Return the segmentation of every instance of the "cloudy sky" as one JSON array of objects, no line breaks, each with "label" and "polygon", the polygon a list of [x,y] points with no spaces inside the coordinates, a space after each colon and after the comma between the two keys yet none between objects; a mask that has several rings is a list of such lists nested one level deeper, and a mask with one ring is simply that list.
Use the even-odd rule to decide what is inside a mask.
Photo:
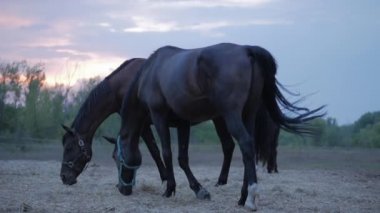
[{"label": "cloudy sky", "polygon": [[53,1],[49,0],[18,1],[2,0],[0,4],[0,61],[26,60],[31,63],[45,63],[48,83],[66,82],[69,75],[72,83],[75,79],[99,75],[105,76],[120,65],[124,60],[135,57],[147,57],[157,48],[164,45],[173,45],[185,48],[192,48],[206,46],[222,42],[231,42],[242,44],[259,45],[269,50],[276,57],[279,66],[278,79],[291,90],[309,96],[305,104],[310,107],[328,104],[328,115],[337,118],[340,124],[352,123],[362,114],[369,111],[380,110],[380,66],[380,1],[374,0],[238,0],[172,0],[80,0]]}]

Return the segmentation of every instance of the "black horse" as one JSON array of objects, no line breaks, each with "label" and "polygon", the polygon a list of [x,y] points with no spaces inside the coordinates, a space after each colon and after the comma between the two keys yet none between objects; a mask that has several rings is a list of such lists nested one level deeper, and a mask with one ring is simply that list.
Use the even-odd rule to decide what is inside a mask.
[{"label": "black horse", "polygon": [[[73,123],[70,128],[63,125],[63,127],[66,131],[62,140],[64,148],[63,158],[61,170],[61,178],[64,184],[75,184],[77,176],[81,173],[86,164],[90,161],[92,154],[91,148],[93,135],[98,127],[109,115],[119,112],[121,107],[123,98],[132,81],[145,61],[145,59],[137,58],[126,61],[108,76],[93,89],[81,107]],[[213,121],[222,145],[224,156],[223,164],[217,184],[218,185],[226,184],[227,180],[234,147],[233,140],[228,132],[222,119],[216,118]],[[263,144],[260,150],[263,157],[259,158],[263,163],[267,162],[268,172],[271,172],[277,166],[275,159],[277,143],[272,143],[271,136],[263,136],[257,139],[259,144]],[[159,151],[155,142],[150,128],[145,128],[142,136],[158,168],[160,175],[162,181],[166,180],[165,168],[161,160]],[[260,131],[279,132],[278,126],[267,126],[256,131]],[[263,123],[268,123],[270,118],[263,107],[263,116],[256,122]],[[182,140],[188,140],[188,136],[184,135]]]},{"label": "black horse", "polygon": [[[264,104],[274,122],[286,130],[301,134],[313,132],[305,122],[323,115],[315,115],[321,108],[309,111],[305,108],[299,108],[287,101],[280,91],[275,76],[277,67],[274,58],[267,50],[256,46],[244,46],[233,44],[225,43],[203,48],[186,50],[170,46],[160,48],[149,57],[128,91],[121,110],[122,124],[117,145],[119,178],[125,183],[125,190],[131,193],[136,171],[141,163],[141,155],[138,144],[138,139],[141,132],[150,122],[154,124],[161,140],[163,156],[167,172],[167,187],[164,195],[170,197],[175,190],[175,182],[173,170],[169,126],[175,124],[183,133],[188,135],[190,125],[210,119],[220,118],[224,120],[229,133],[237,140],[243,156],[244,167],[243,184],[239,204],[244,205],[251,209],[256,209],[257,181],[255,166],[255,153],[257,148],[254,135],[256,116],[258,108]],[[188,142],[179,140],[179,154],[180,166],[185,172],[192,188],[197,194],[205,191],[197,181],[189,169],[187,152]],[[280,109],[279,104],[285,109],[299,115],[295,117],[288,117]]]},{"label": "black horse", "polygon": [[[83,170],[86,164],[91,160],[92,152],[91,146],[94,133],[100,124],[110,115],[119,111],[122,104],[123,98],[125,93],[130,86],[130,82],[132,81],[145,60],[137,58],[126,61],[112,73],[108,76],[92,90],[80,109],[75,119],[70,128],[62,125],[66,132],[63,136],[62,141],[64,149],[61,170],[61,178],[64,184],[72,185],[76,183],[76,178]],[[142,136],[158,168],[162,181],[166,180],[166,171],[163,163],[160,157],[160,153],[150,129],[143,132]]]}]

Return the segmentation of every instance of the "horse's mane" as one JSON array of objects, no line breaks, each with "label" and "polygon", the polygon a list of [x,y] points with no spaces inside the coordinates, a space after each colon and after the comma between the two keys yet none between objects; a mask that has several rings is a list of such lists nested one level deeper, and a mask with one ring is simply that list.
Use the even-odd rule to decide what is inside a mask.
[{"label": "horse's mane", "polygon": [[119,72],[123,70],[123,68],[129,64],[131,62],[137,59],[138,58],[134,58],[127,60],[122,63],[119,67],[106,77],[104,78],[107,79],[108,79],[119,73]]},{"label": "horse's mane", "polygon": [[73,128],[77,130],[84,123],[82,123],[86,117],[90,115],[95,116],[93,111],[94,107],[94,105],[99,104],[101,103],[103,99],[106,99],[112,92],[111,86],[110,88],[108,81],[104,80],[103,80],[93,89],[91,91],[86,99],[83,104],[82,104],[72,125]]},{"label": "horse's mane", "polygon": [[95,116],[93,111],[95,107],[94,106],[94,105],[98,105],[102,103],[105,99],[109,98],[111,93],[113,93],[113,91],[109,84],[109,83],[108,79],[120,72],[125,67],[131,62],[136,59],[134,57],[133,59],[127,60],[124,62],[114,71],[103,80],[93,89],[91,91],[88,96],[84,102],[81,106],[74,121],[73,120],[72,127],[76,129],[79,129],[77,128],[84,124],[82,123],[86,117],[87,116],[92,115],[90,116]]}]

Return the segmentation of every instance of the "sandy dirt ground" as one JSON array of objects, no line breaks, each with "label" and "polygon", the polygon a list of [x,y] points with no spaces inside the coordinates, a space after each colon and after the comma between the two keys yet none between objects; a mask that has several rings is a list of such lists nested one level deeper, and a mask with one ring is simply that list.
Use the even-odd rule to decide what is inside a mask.
[{"label": "sandy dirt ground", "polygon": [[[192,149],[190,156],[192,158],[191,167],[195,175],[203,186],[211,193],[211,200],[207,201],[197,199],[189,187],[187,180],[182,170],[175,164],[175,172],[177,184],[175,197],[165,198],[161,196],[165,186],[160,181],[157,169],[151,161],[149,156],[143,156],[143,164],[137,174],[137,183],[131,196],[124,196],[120,194],[115,186],[117,182],[117,171],[111,160],[94,159],[78,179],[78,183],[72,186],[63,185],[59,177],[60,163],[58,159],[30,159],[26,156],[15,159],[6,159],[0,157],[0,212],[154,212],[251,212],[237,205],[241,187],[243,170],[241,157],[236,149],[231,169],[228,184],[224,186],[214,187],[220,171],[221,157],[219,150],[212,152],[213,148],[200,149]],[[258,172],[260,192],[258,212],[380,212],[380,151],[332,150],[295,150],[280,149],[279,160],[279,174],[267,174],[262,167],[258,168]]]}]

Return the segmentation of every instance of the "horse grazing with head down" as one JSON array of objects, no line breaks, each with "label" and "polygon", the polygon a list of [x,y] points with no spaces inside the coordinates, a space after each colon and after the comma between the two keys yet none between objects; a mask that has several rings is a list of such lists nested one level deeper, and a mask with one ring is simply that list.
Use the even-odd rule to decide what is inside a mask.
[{"label": "horse grazing with head down", "polygon": [[[102,81],[92,90],[80,109],[71,127],[62,125],[66,132],[63,136],[62,140],[64,149],[61,171],[61,178],[64,184],[72,185],[76,183],[76,179],[90,160],[92,155],[92,139],[95,132],[98,127],[109,115],[119,112],[121,107],[124,96],[132,81],[136,76],[146,59],[136,58],[126,61]],[[226,184],[234,146],[233,140],[228,132],[222,119],[216,118],[213,121],[222,145],[224,156],[223,164],[217,184],[218,185]],[[166,180],[166,171],[164,165],[161,160],[159,150],[155,142],[151,130],[148,126],[141,134],[158,168],[160,175],[162,181]],[[267,162],[268,172],[271,172],[277,166],[276,161],[270,160],[276,158],[276,151],[277,143],[266,142],[272,137],[267,136],[256,139],[264,146],[259,153],[263,153],[264,157],[260,158],[264,163]],[[263,116],[256,122],[263,123],[267,123],[271,119],[263,107]],[[268,126],[263,129],[266,131],[279,131],[278,126]],[[183,137],[181,133],[181,140],[189,140],[188,135]],[[255,130],[256,132],[263,130]]]},{"label": "horse grazing with head down", "polygon": [[[124,95],[141,66],[145,60],[136,58],[126,61],[102,81],[92,90],[80,109],[74,121],[70,127],[62,125],[66,132],[63,136],[62,141],[64,149],[60,175],[64,184],[71,185],[76,183],[76,179],[83,170],[86,164],[91,160],[92,152],[92,141],[94,133],[100,124],[110,115],[119,111],[123,100]],[[160,157],[160,153],[150,129],[145,129],[142,136],[158,168],[162,181],[166,180],[166,177],[164,165]]]},{"label": "horse grazing with head down", "polygon": [[[173,170],[169,126],[175,124],[183,133],[188,135],[190,126],[195,123],[211,119],[220,118],[224,120],[228,131],[237,141],[243,156],[244,169],[243,182],[239,204],[256,210],[257,180],[255,165],[256,154],[255,127],[258,108],[263,104],[276,124],[289,131],[297,133],[312,133],[310,127],[304,123],[321,115],[314,114],[322,109],[309,110],[305,108],[300,108],[287,101],[280,91],[275,77],[276,71],[276,64],[274,59],[268,51],[258,46],[247,46],[225,43],[203,48],[193,49],[182,49],[170,46],[161,47],[148,58],[126,95],[121,111],[122,123],[117,144],[118,161],[117,159],[119,174],[125,184],[125,191],[130,192],[135,179],[135,173],[141,162],[141,155],[138,144],[138,140],[141,130],[152,122],[156,128],[161,141],[163,156],[167,172],[167,187],[164,195],[168,197],[174,192],[176,185]],[[198,183],[188,167],[188,156],[187,152],[188,144],[179,140],[179,157],[180,166],[185,172],[189,180],[191,188],[198,194],[205,194],[205,189]],[[288,117],[280,110],[280,106],[285,109],[298,114],[296,117]]]}]

